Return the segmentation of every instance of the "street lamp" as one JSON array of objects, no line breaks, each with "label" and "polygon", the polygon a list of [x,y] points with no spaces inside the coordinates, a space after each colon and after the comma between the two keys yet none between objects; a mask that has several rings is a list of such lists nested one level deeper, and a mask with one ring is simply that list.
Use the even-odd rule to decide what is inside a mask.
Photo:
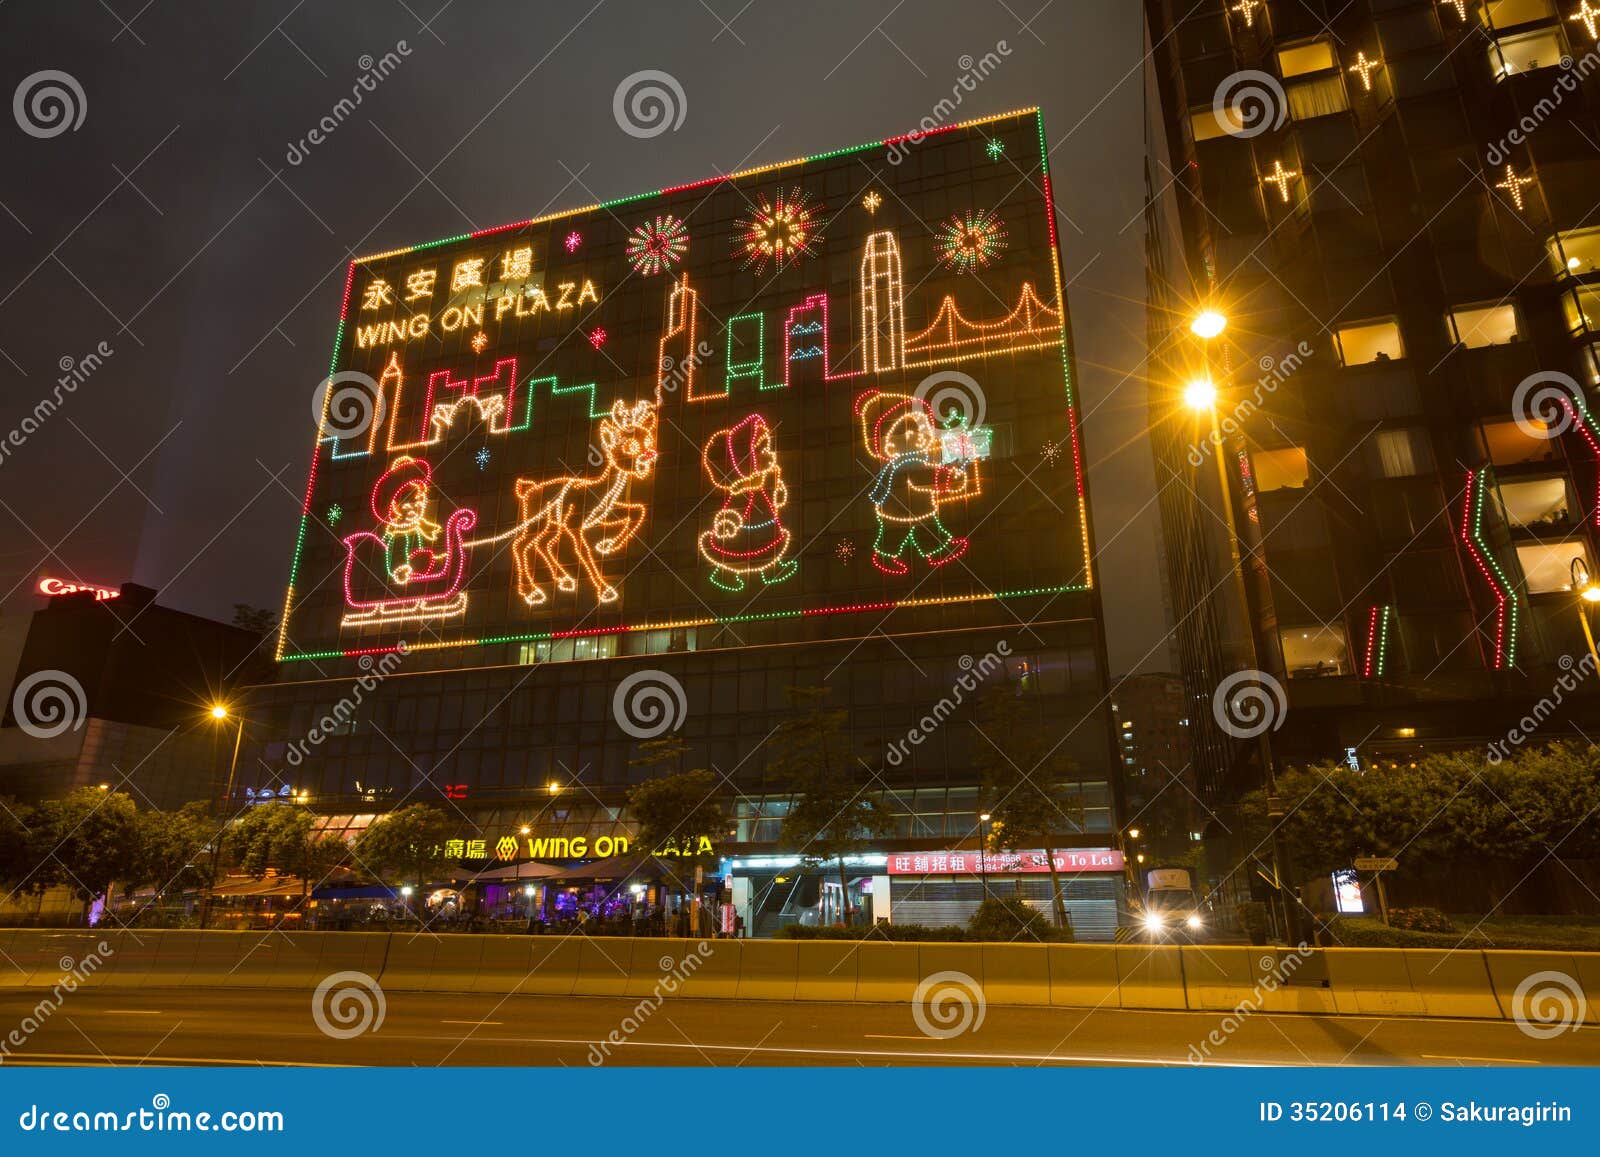
[{"label": "street lamp", "polygon": [[1600,668],[1600,652],[1597,652],[1595,640],[1585,603],[1591,604],[1600,603],[1600,583],[1596,582],[1588,572],[1586,563],[1582,555],[1571,559],[1570,570],[1573,589],[1577,591],[1581,600],[1577,608],[1591,660]]},{"label": "street lamp", "polygon": [[979,815],[980,827],[980,836],[979,859],[982,894],[982,898],[985,902],[988,898],[986,853],[989,823],[991,819],[991,814],[986,812]]},{"label": "street lamp", "polygon": [[1203,340],[1210,340],[1220,335],[1226,327],[1227,319],[1225,315],[1215,309],[1204,309],[1190,321],[1190,329],[1193,334]]}]

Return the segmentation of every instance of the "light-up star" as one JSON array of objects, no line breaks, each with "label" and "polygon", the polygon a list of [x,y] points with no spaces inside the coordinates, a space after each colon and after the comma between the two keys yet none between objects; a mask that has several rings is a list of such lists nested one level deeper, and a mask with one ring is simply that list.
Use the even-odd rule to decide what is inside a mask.
[{"label": "light-up star", "polygon": [[1239,0],[1230,6],[1230,10],[1241,17],[1246,28],[1253,28],[1255,12],[1257,8],[1261,7],[1262,0]]},{"label": "light-up star", "polygon": [[478,450],[475,455],[475,462],[480,470],[486,469],[491,459],[491,452],[486,446]]},{"label": "light-up star", "polygon": [[1459,19],[1465,22],[1467,18],[1466,4],[1466,0],[1439,0],[1440,3],[1451,7],[1456,11]]},{"label": "light-up star", "polygon": [[336,502],[330,505],[326,513],[326,521],[331,525],[335,524],[343,517],[343,511],[341,506]]},{"label": "light-up star", "polygon": [[849,562],[853,557],[855,553],[855,547],[853,543],[850,539],[842,539],[837,545],[835,551],[836,557],[842,562]]},{"label": "light-up star", "polygon": [[989,140],[986,146],[986,153],[991,160],[998,160],[1003,156],[1005,149],[1005,143],[997,137]]},{"label": "light-up star", "polygon": [[1593,39],[1600,39],[1600,29],[1597,29],[1597,21],[1600,21],[1600,8],[1593,7],[1589,4],[1589,0],[1580,0],[1579,6],[1568,18],[1569,22],[1579,22],[1583,24],[1589,36]]},{"label": "light-up star", "polygon": [[568,233],[564,241],[565,247],[569,253],[573,253],[580,245],[582,241],[581,234],[576,231]]},{"label": "light-up star", "polygon": [[484,332],[479,330],[471,340],[471,346],[476,353],[481,353],[488,344],[489,340]]},{"label": "light-up star", "polygon": [[1355,73],[1360,77],[1364,90],[1370,92],[1372,88],[1370,75],[1382,67],[1381,60],[1369,60],[1363,52],[1358,52],[1356,62],[1348,67],[1347,71]]},{"label": "light-up star", "polygon": [[1502,182],[1498,182],[1495,187],[1507,191],[1516,209],[1520,211],[1524,208],[1525,200],[1522,190],[1523,186],[1534,183],[1534,177],[1519,177],[1508,163],[1505,168],[1505,178]]},{"label": "light-up star", "polygon": [[1277,186],[1282,201],[1287,204],[1290,199],[1288,190],[1290,182],[1299,175],[1298,171],[1284,168],[1280,160],[1275,159],[1273,171],[1262,178],[1262,183],[1273,184]]},{"label": "light-up star", "polygon": [[862,206],[871,214],[875,214],[876,210],[882,203],[882,197],[875,191],[871,191],[862,199]]},{"label": "light-up star", "polygon": [[592,347],[597,350],[604,344],[608,336],[606,332],[603,328],[597,327],[588,335],[588,340]]}]

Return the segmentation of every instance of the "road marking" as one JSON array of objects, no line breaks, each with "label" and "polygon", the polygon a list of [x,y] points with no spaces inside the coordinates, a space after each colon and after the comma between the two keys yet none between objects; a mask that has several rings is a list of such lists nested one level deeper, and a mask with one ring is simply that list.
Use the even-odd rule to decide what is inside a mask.
[{"label": "road marking", "polygon": [[1491,1064],[1517,1064],[1538,1066],[1543,1063],[1541,1061],[1510,1058],[1466,1056],[1431,1054],[1420,1054],[1421,1059],[1443,1059],[1463,1061],[1476,1061]]},{"label": "road marking", "polygon": [[912,1035],[888,1034],[863,1034],[866,1039],[887,1039],[921,1041],[926,1041],[930,1038],[924,1034]]},{"label": "road marking", "polygon": [[41,1067],[55,1067],[89,1065],[104,1067],[106,1063],[129,1062],[136,1064],[167,1065],[177,1064],[190,1065],[216,1065],[250,1067],[307,1067],[322,1068],[353,1067],[348,1065],[302,1061],[275,1061],[269,1060],[166,1056],[117,1055],[113,1054],[33,1053],[15,1055],[6,1060],[7,1064]]},{"label": "road marking", "polygon": [[101,1010],[104,1015],[120,1015],[151,1016],[162,1015],[162,1010],[120,1009],[107,1009]]},{"label": "road marking", "polygon": [[476,1025],[502,1025],[504,1022],[496,1020],[475,1020],[453,1019],[443,1019],[438,1023],[445,1024]]}]

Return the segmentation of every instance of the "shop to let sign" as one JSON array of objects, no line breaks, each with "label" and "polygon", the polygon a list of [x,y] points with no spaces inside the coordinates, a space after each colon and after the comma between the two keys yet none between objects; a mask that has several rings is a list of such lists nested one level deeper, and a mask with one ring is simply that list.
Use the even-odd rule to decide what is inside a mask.
[{"label": "shop to let sign", "polygon": [[[995,851],[984,853],[970,851],[915,852],[890,854],[887,866],[889,875],[1044,873],[1050,871],[1050,858],[1042,851]],[[1121,871],[1124,866],[1123,852],[1112,849],[1070,849],[1054,852],[1055,871],[1068,873]]]}]

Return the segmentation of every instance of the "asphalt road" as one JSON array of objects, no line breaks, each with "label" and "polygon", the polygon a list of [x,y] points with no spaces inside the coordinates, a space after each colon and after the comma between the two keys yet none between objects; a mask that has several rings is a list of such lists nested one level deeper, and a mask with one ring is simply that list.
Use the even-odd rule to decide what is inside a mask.
[{"label": "asphalt road", "polygon": [[[73,993],[17,1046],[5,1035],[34,1015],[43,990],[5,990],[0,998],[0,1063],[58,1065],[100,1064],[487,1065],[706,1065],[1097,1064],[1140,1065],[1193,1063],[1191,1050],[1224,1024],[1220,1013],[989,1007],[978,1027],[944,1040],[920,1032],[910,1005],[669,999],[652,1013],[634,999],[547,997],[389,992],[381,1026],[348,1039],[332,1039],[313,1021],[311,992],[277,990],[93,989]],[[1246,1018],[1208,1058],[1218,1064],[1600,1065],[1600,1029],[1589,1026],[1546,1040],[1532,1039],[1509,1022],[1361,1017],[1273,1016],[1258,1014]],[[614,1030],[624,1043],[606,1043]]]}]

